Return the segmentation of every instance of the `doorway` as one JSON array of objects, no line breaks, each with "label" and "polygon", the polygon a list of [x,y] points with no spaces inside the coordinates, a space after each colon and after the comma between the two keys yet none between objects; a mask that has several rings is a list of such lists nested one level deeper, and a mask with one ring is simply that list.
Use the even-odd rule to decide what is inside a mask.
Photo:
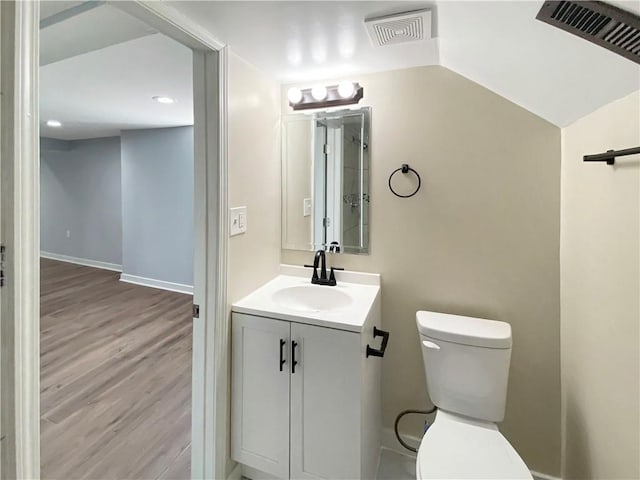
[{"label": "doorway", "polygon": [[[38,90],[37,62],[38,54],[39,2],[2,2],[3,106],[14,105],[12,109],[2,108],[4,132],[2,144],[3,197],[2,240],[6,247],[5,271],[10,277],[2,297],[2,347],[3,355],[2,372],[3,476],[37,478],[39,474],[39,369],[38,362],[39,326],[39,245]],[[217,439],[224,437],[224,425],[214,400],[226,394],[215,390],[218,377],[215,348],[226,344],[225,306],[226,254],[226,119],[225,115],[226,89],[225,77],[226,53],[224,46],[163,4],[151,5],[134,2],[115,2],[117,7],[193,50],[194,105],[194,304],[198,306],[193,321],[192,425],[191,476],[219,476],[224,467],[225,448],[216,448]]]},{"label": "doorway", "polygon": [[43,3],[40,13],[40,304],[41,478],[190,478],[193,255],[194,146],[193,141],[193,63],[191,50],[117,8],[96,2],[77,5]]}]

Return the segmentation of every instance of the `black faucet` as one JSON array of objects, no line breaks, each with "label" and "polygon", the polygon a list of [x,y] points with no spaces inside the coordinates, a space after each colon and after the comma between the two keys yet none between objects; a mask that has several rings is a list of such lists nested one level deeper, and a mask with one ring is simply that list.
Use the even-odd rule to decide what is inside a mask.
[{"label": "black faucet", "polygon": [[[308,268],[313,268],[313,272],[311,282],[313,284],[319,285],[334,286],[337,284],[334,271],[337,270],[344,270],[343,268],[331,267],[329,277],[327,277],[326,260],[326,255],[324,249],[320,249],[315,252],[313,265],[304,265]],[[320,266],[320,272],[318,275],[318,269]]]},{"label": "black faucet", "polygon": [[314,269],[314,276],[318,277],[317,271],[320,262],[320,275],[319,280],[327,280],[326,259],[326,255],[324,250],[320,249],[315,252],[313,267]]}]

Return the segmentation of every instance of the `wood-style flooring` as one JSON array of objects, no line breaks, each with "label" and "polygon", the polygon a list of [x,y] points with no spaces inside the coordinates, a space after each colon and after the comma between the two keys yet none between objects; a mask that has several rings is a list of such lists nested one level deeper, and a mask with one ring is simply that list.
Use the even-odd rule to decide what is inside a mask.
[{"label": "wood-style flooring", "polygon": [[191,391],[192,333],[191,296],[118,282],[119,273],[43,259],[41,263],[41,475],[43,479],[186,479],[190,477]]}]

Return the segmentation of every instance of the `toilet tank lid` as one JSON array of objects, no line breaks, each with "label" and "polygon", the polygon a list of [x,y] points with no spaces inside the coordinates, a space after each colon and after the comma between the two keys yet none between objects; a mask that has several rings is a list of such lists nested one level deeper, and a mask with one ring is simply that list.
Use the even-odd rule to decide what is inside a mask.
[{"label": "toilet tank lid", "polygon": [[505,322],[427,311],[418,311],[416,315],[417,324],[421,335],[445,341],[467,345],[491,348],[511,348],[512,344],[511,328],[509,324]]}]

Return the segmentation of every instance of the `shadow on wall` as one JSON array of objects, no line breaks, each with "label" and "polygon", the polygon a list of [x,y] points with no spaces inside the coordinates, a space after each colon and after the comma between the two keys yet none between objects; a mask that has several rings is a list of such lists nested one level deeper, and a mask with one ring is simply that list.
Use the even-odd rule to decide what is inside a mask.
[{"label": "shadow on wall", "polygon": [[634,159],[627,158],[625,159],[616,159],[616,162],[613,166],[609,166],[615,170],[640,170],[640,158]]},{"label": "shadow on wall", "polygon": [[[583,428],[587,423],[587,419],[584,412],[581,411],[580,402],[576,402],[572,395],[566,399],[566,409],[567,413],[565,438],[572,440],[566,444],[565,457],[575,459],[572,463],[576,466],[580,465],[577,470],[571,472],[565,473],[567,480],[571,479],[594,478],[593,466],[590,460],[589,439],[588,432]],[[599,414],[597,412],[587,413],[587,415]]]}]

